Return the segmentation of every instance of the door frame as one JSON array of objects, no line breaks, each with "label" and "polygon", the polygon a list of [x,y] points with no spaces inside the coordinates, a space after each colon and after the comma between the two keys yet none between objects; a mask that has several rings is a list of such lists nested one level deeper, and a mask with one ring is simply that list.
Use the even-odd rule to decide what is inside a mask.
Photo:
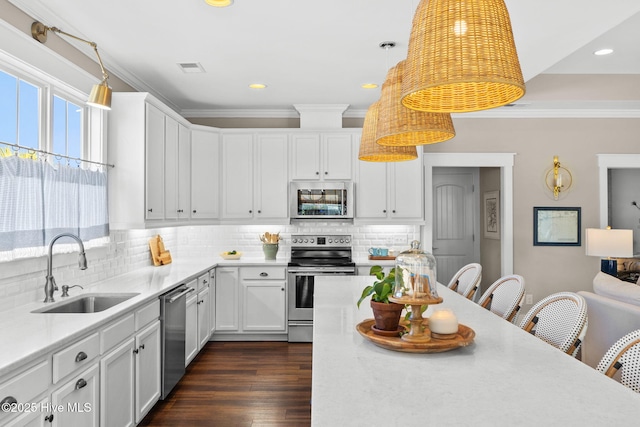
[{"label": "door frame", "polygon": [[640,162],[640,154],[597,154],[599,173],[599,202],[600,228],[607,228],[609,219],[609,196],[608,169],[635,169],[639,168]]},{"label": "door frame", "polygon": [[[432,181],[434,167],[499,167],[501,172],[500,186],[501,204],[500,202],[501,234],[501,276],[513,274],[514,247],[513,242],[513,166],[516,153],[426,153],[423,157],[424,161],[425,179]],[[423,249],[432,251],[433,231],[432,219],[433,213],[433,189],[430,181],[425,187],[425,224],[422,228]]]}]

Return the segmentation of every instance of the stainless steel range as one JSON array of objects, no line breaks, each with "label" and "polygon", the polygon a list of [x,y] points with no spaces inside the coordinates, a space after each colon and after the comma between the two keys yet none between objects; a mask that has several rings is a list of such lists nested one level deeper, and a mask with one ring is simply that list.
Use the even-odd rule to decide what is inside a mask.
[{"label": "stainless steel range", "polygon": [[291,259],[288,265],[288,342],[311,342],[313,334],[313,295],[316,276],[327,275],[356,275],[356,269],[355,264],[352,259],[351,235],[292,235],[291,246]]}]

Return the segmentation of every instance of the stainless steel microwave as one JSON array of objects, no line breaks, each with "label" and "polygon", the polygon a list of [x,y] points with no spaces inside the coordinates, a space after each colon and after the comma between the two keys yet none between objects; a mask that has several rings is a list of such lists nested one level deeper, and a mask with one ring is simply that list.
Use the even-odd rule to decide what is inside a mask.
[{"label": "stainless steel microwave", "polygon": [[291,182],[290,187],[289,199],[290,215],[291,219],[354,219],[354,186],[352,181],[341,181],[339,182]]}]

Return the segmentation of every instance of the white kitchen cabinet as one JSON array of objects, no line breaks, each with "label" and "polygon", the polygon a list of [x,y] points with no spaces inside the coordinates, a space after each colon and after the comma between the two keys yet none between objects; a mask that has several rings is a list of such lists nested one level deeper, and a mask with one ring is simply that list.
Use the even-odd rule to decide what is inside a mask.
[{"label": "white kitchen cabinet", "polygon": [[189,365],[189,364],[195,357],[198,351],[198,333],[197,324],[198,320],[197,305],[197,295],[195,281],[186,285],[188,287],[192,287],[194,290],[187,295],[186,304],[185,348],[185,367]]},{"label": "white kitchen cabinet", "polygon": [[51,402],[54,407],[64,408],[60,411],[55,413],[52,422],[52,426],[66,427],[70,426],[99,427],[100,423],[99,416],[100,412],[99,401],[99,364],[95,363],[86,370],[78,374],[74,375],[51,393]]},{"label": "white kitchen cabinet", "polygon": [[219,215],[220,158],[220,150],[219,135],[217,130],[204,127],[203,125],[196,128],[192,129],[191,136],[191,217],[193,220],[208,219],[217,219]]},{"label": "white kitchen cabinet", "polygon": [[[51,422],[53,421],[54,415],[47,412],[43,412],[39,410],[22,413],[7,423],[2,425],[5,427],[42,427],[51,426]],[[40,401],[34,402],[37,408],[46,408],[50,406],[50,402],[48,396]]]},{"label": "white kitchen cabinet", "polygon": [[109,171],[108,181],[110,225],[111,229],[125,229],[154,227],[166,221],[170,224],[174,224],[176,219],[188,220],[190,191],[186,186],[190,184],[190,156],[188,152],[190,123],[148,93],[113,93],[112,108],[109,114],[107,152],[109,162],[117,166]]},{"label": "white kitchen cabinet", "polygon": [[218,267],[216,273],[216,289],[215,304],[216,306],[215,313],[216,333],[220,332],[239,331],[239,271],[237,267]]},{"label": "white kitchen cabinet", "polygon": [[161,394],[161,327],[160,320],[154,320],[150,325],[136,333],[134,354],[136,355],[135,360],[135,415],[136,423],[141,422],[144,417],[152,408],[159,399]]},{"label": "white kitchen cabinet", "polygon": [[291,135],[291,179],[296,180],[353,180],[352,172],[354,139],[352,133],[348,132],[338,133],[303,133]]},{"label": "white kitchen cabinet", "polygon": [[[38,396],[43,395],[48,389],[52,382],[52,370],[51,357],[47,357],[35,363],[26,369],[0,382],[0,400],[3,403],[14,403],[22,405],[33,402],[39,401]],[[24,414],[20,415],[14,412],[7,412],[0,410],[0,425],[9,425],[22,426],[28,423],[36,422],[34,425],[39,425],[29,414]],[[50,416],[48,412],[38,412],[43,418]],[[48,402],[48,396],[46,396],[46,402]]]},{"label": "white kitchen cabinet", "polygon": [[210,290],[208,285],[197,293],[197,327],[198,349],[199,351],[206,344],[209,339],[210,335],[209,316],[210,318],[210,302],[209,298]]},{"label": "white kitchen cabinet", "polygon": [[287,327],[286,318],[286,275],[284,267],[245,267],[241,269],[242,285],[242,331],[247,332],[286,332]]},{"label": "white kitchen cabinet", "polygon": [[165,116],[165,184],[164,190],[165,206],[165,219],[187,219],[190,217],[191,179],[191,145],[189,128],[179,123],[173,118]]},{"label": "white kitchen cabinet", "polygon": [[161,345],[159,311],[159,304],[157,300],[139,309],[134,313],[124,316],[102,330],[102,336],[104,355],[100,361],[100,388],[101,426],[136,426],[159,399],[161,391]]},{"label": "white kitchen cabinet", "polygon": [[209,291],[210,301],[209,305],[210,309],[209,311],[210,315],[210,324],[209,322],[210,330],[209,337],[212,336],[216,329],[216,268],[210,270],[210,276],[209,285],[210,289]]},{"label": "white kitchen cabinet", "polygon": [[423,208],[424,199],[421,155],[418,159],[404,162],[384,163],[359,161],[357,165],[356,196],[356,219],[369,222],[393,223],[400,222],[418,222],[424,219]]},{"label": "white kitchen cabinet", "polygon": [[235,219],[262,220],[287,219],[287,200],[288,174],[287,169],[288,147],[287,134],[222,133],[222,219]]},{"label": "white kitchen cabinet", "polygon": [[135,337],[131,337],[103,357],[100,362],[100,379],[101,423],[102,427],[120,426],[127,427],[136,425],[135,418],[135,356],[136,344]]}]

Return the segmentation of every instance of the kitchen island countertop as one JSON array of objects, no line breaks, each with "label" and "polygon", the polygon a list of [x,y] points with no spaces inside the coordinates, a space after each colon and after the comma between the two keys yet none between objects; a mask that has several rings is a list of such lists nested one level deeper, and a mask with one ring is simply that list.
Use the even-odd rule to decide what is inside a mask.
[{"label": "kitchen island countertop", "polygon": [[[441,353],[417,354],[392,351],[374,345],[356,331],[356,324],[373,316],[367,300],[358,310],[356,303],[364,286],[372,283],[372,278],[365,276],[322,276],[317,279],[314,296],[314,320],[312,382],[312,426],[404,426],[411,425],[434,426],[601,426],[605,425],[637,426],[640,418],[640,395],[548,344],[441,285],[437,289],[444,300],[440,307],[452,309],[461,323],[473,329],[476,334],[473,345]],[[434,309],[432,305],[426,313],[427,318]]]}]

